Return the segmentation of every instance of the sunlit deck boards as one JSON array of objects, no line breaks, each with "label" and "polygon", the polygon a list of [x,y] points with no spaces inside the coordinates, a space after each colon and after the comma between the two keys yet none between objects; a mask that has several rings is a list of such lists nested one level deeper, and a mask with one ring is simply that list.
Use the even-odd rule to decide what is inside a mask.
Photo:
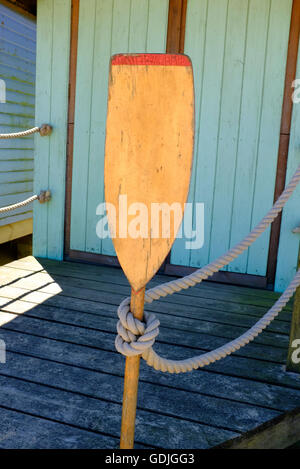
[{"label": "sunlit deck boards", "polygon": [[[72,263],[37,260],[30,257],[0,267],[1,288],[0,293],[0,338],[7,343],[7,364],[0,364],[0,448],[117,448],[120,425],[124,359],[114,349],[117,304],[130,292],[127,282],[119,269]],[[285,371],[291,311],[290,305],[270,327],[251,344],[230,357],[202,370],[182,375],[169,375],[154,371],[142,361],[141,368],[136,434],[136,447],[188,448],[209,448],[241,435],[258,426],[300,406],[300,376]],[[274,293],[211,283],[206,283],[198,287],[154,303],[147,308],[156,312],[161,322],[161,332],[155,348],[169,357],[181,358],[212,349],[239,335],[259,318],[278,297]],[[155,282],[163,280],[157,276]]]}]

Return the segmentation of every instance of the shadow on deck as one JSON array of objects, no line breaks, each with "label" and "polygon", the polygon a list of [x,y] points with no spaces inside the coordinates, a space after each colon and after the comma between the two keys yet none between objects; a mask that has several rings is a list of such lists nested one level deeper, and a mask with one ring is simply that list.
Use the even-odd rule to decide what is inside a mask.
[{"label": "shadow on deck", "polygon": [[[123,382],[124,358],[115,351],[116,310],[119,303],[130,291],[127,281],[119,269],[72,263],[40,260],[28,257],[0,267],[1,290],[0,337],[7,344],[6,364],[0,364],[0,448],[118,448]],[[136,448],[209,448],[219,445],[239,445],[257,447],[263,444],[254,436],[271,428],[263,445],[270,447],[277,444],[283,447],[296,442],[295,431],[299,431],[300,375],[285,372],[292,305],[288,305],[278,318],[255,341],[231,356],[206,368],[182,375],[170,375],[157,372],[142,362],[141,367],[136,432]],[[240,335],[255,322],[274,302],[279,295],[270,292],[204,282],[199,286],[148,305],[146,309],[155,312],[161,321],[160,337],[154,348],[169,358],[184,358],[213,349]],[[280,444],[273,431],[285,432]],[[168,279],[157,276],[152,285]]]}]

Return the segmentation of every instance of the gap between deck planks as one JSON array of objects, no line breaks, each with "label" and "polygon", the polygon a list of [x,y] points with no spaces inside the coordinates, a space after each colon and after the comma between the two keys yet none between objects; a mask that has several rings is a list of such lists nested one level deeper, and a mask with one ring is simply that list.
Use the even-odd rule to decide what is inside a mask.
[{"label": "gap between deck planks", "polygon": [[[110,281],[100,282],[92,266],[86,266],[42,261],[42,268],[31,257],[0,269],[7,281],[14,285],[24,276],[35,284],[35,288],[40,289],[47,274],[35,274],[45,267],[66,291],[71,283],[67,296],[37,292],[28,294],[28,289],[14,286],[11,292],[12,300],[1,295],[3,320],[7,322],[0,331],[0,337],[4,334],[9,344],[9,355],[19,360],[15,368],[11,367],[5,375],[0,367],[0,383],[2,375],[36,386],[53,387],[49,374],[47,382],[47,373],[39,376],[39,369],[62,367],[64,371],[57,374],[65,375],[67,369],[72,371],[74,378],[81,372],[86,373],[85,384],[96,374],[104,387],[110,385],[112,380],[117,390],[122,388],[122,358],[114,351],[113,342],[115,332],[116,306],[126,293],[126,280],[114,269],[97,267],[105,281],[105,271]],[[165,440],[166,448],[176,440],[181,448],[183,439],[178,443],[178,429],[184,424],[187,432],[191,425],[197,426],[192,430],[193,439],[198,437],[198,447],[209,447],[231,438],[297,406],[299,399],[300,384],[295,375],[284,372],[282,365],[287,341],[281,343],[281,347],[275,347],[277,338],[287,338],[285,330],[284,333],[272,332],[268,336],[275,338],[274,345],[253,344],[247,347],[256,358],[247,358],[236,355],[203,370],[184,375],[172,376],[155,372],[143,363],[141,377],[143,390],[139,404],[139,413],[144,412],[169,423],[164,426],[165,430],[172,428],[174,433]],[[202,310],[201,302],[207,293],[211,297],[217,289],[212,288],[195,296],[184,295],[183,307],[191,302],[195,305],[191,317],[176,318],[172,314],[176,303],[161,302],[158,312],[163,308],[169,308],[168,314],[160,312],[159,316],[164,318],[165,324],[161,329],[162,342],[155,345],[161,352],[170,355],[176,351],[176,356],[189,356],[197,350],[208,350],[220,344],[226,333],[219,337],[207,334],[206,329],[198,333],[192,332],[193,323]],[[223,315],[232,314],[232,322],[246,318],[247,304],[238,313],[229,311],[239,302],[226,301],[227,308],[220,309]],[[235,295],[247,302],[257,302],[253,291],[241,294],[233,287],[224,289],[224,293]],[[276,296],[267,294],[262,296],[264,305],[260,304],[251,319],[255,321],[260,312],[270,306],[264,303],[272,302]],[[76,394],[81,393],[76,387],[69,390],[71,379],[65,384],[56,383],[57,392],[69,391]],[[121,396],[118,403],[111,403],[112,389],[106,390],[106,397],[98,396],[98,400],[121,406]],[[83,287],[84,282],[90,286],[78,298],[70,296],[73,290]],[[188,336],[184,336],[179,329],[181,321],[186,321]],[[266,362],[261,356],[272,351],[274,362]],[[289,310],[278,324],[284,328],[288,321]],[[183,403],[178,410],[177,402],[182,403],[192,401],[187,415]],[[110,291],[116,276],[118,281],[113,288],[123,292],[122,296]],[[213,314],[213,304],[205,305],[205,315]],[[168,396],[167,410],[160,405],[164,395]],[[156,400],[156,408],[151,408],[149,403],[153,394]],[[148,426],[149,434],[155,435],[153,441],[158,441],[157,429],[153,432]],[[38,303],[28,301],[29,295],[37,295]],[[19,401],[18,397],[9,404],[13,409]],[[83,282],[86,272],[92,273],[91,278]],[[15,293],[19,296],[26,295],[20,300],[14,301]],[[238,423],[234,418],[235,411],[241,418]],[[215,413],[220,413],[224,418],[219,421]],[[177,308],[177,317],[185,310]],[[141,437],[142,444],[150,443],[145,438]],[[46,408],[51,410],[51,403],[45,403]],[[200,417],[195,420],[195,407]],[[214,318],[210,324],[218,328]],[[242,330],[240,325],[231,334]],[[220,333],[226,326],[219,324]],[[176,423],[170,424],[168,419],[175,419]],[[55,272],[64,270],[64,276]],[[178,327],[174,327],[174,320],[178,321]],[[22,389],[25,400],[27,390]],[[201,306],[196,310],[197,300]],[[100,303],[100,294],[105,302]],[[29,365],[33,360],[37,365]],[[25,408],[17,411],[25,413]],[[88,307],[89,312],[82,316]],[[24,286],[24,281],[20,280],[20,284]],[[19,311],[14,315],[14,308]],[[46,412],[43,418],[48,419]],[[32,375],[33,368],[37,372]],[[90,300],[91,296],[97,300]]]}]

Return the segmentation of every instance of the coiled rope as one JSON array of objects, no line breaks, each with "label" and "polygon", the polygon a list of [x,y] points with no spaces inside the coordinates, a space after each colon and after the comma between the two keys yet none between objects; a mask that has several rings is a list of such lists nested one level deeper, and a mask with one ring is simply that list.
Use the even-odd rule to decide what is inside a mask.
[{"label": "coiled rope", "polygon": [[9,139],[26,137],[33,134],[38,133],[43,137],[44,136],[48,136],[50,135],[52,131],[52,127],[48,124],[44,124],[40,127],[35,127],[24,131],[13,133],[4,134],[0,134],[0,139]]},{"label": "coiled rope", "polygon": [[[117,325],[118,334],[115,343],[116,349],[125,356],[141,355],[149,365],[158,370],[171,373],[182,373],[211,364],[231,354],[255,339],[283,309],[300,285],[300,269],[293,280],[285,291],[269,311],[252,327],[245,333],[238,338],[213,351],[185,360],[170,360],[159,356],[152,347],[159,332],[159,323],[154,314],[145,313],[144,322],[137,320],[130,311],[130,298],[126,298],[120,305],[118,309],[119,321]],[[147,291],[145,295],[145,303],[150,303],[155,300],[191,287],[208,278],[235,259],[249,247],[266,230],[279,214],[293,193],[300,180],[300,164],[289,184],[268,213],[261,221],[244,239],[215,261],[187,276],[155,287]]]}]

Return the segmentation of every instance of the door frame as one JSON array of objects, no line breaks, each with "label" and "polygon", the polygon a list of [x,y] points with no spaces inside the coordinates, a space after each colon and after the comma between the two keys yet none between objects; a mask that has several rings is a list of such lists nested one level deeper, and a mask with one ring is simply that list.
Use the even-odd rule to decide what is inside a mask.
[{"label": "door frame", "polygon": [[[72,0],[71,27],[70,63],[68,121],[67,155],[66,178],[65,217],[64,260],[68,260],[112,266],[120,266],[117,257],[85,252],[70,249],[71,202],[72,194],[72,180],[73,156],[75,103],[76,91],[76,76],[77,60],[79,13],[80,0]],[[300,23],[300,0],[293,0],[286,66],[280,135],[278,153],[276,178],[274,194],[274,202],[278,199],[285,186],[293,104],[291,98],[293,90],[291,85],[296,76],[296,71],[299,41]],[[248,286],[259,288],[273,288],[276,272],[281,224],[281,215],[273,224],[271,229],[267,267],[267,276],[261,276],[223,271],[215,274],[210,280],[217,282]],[[184,48],[187,4],[188,0],[169,0],[167,39],[166,53],[184,53]],[[169,275],[180,276],[189,274],[198,269],[195,268],[171,264],[171,254],[170,252],[159,272]]]}]

